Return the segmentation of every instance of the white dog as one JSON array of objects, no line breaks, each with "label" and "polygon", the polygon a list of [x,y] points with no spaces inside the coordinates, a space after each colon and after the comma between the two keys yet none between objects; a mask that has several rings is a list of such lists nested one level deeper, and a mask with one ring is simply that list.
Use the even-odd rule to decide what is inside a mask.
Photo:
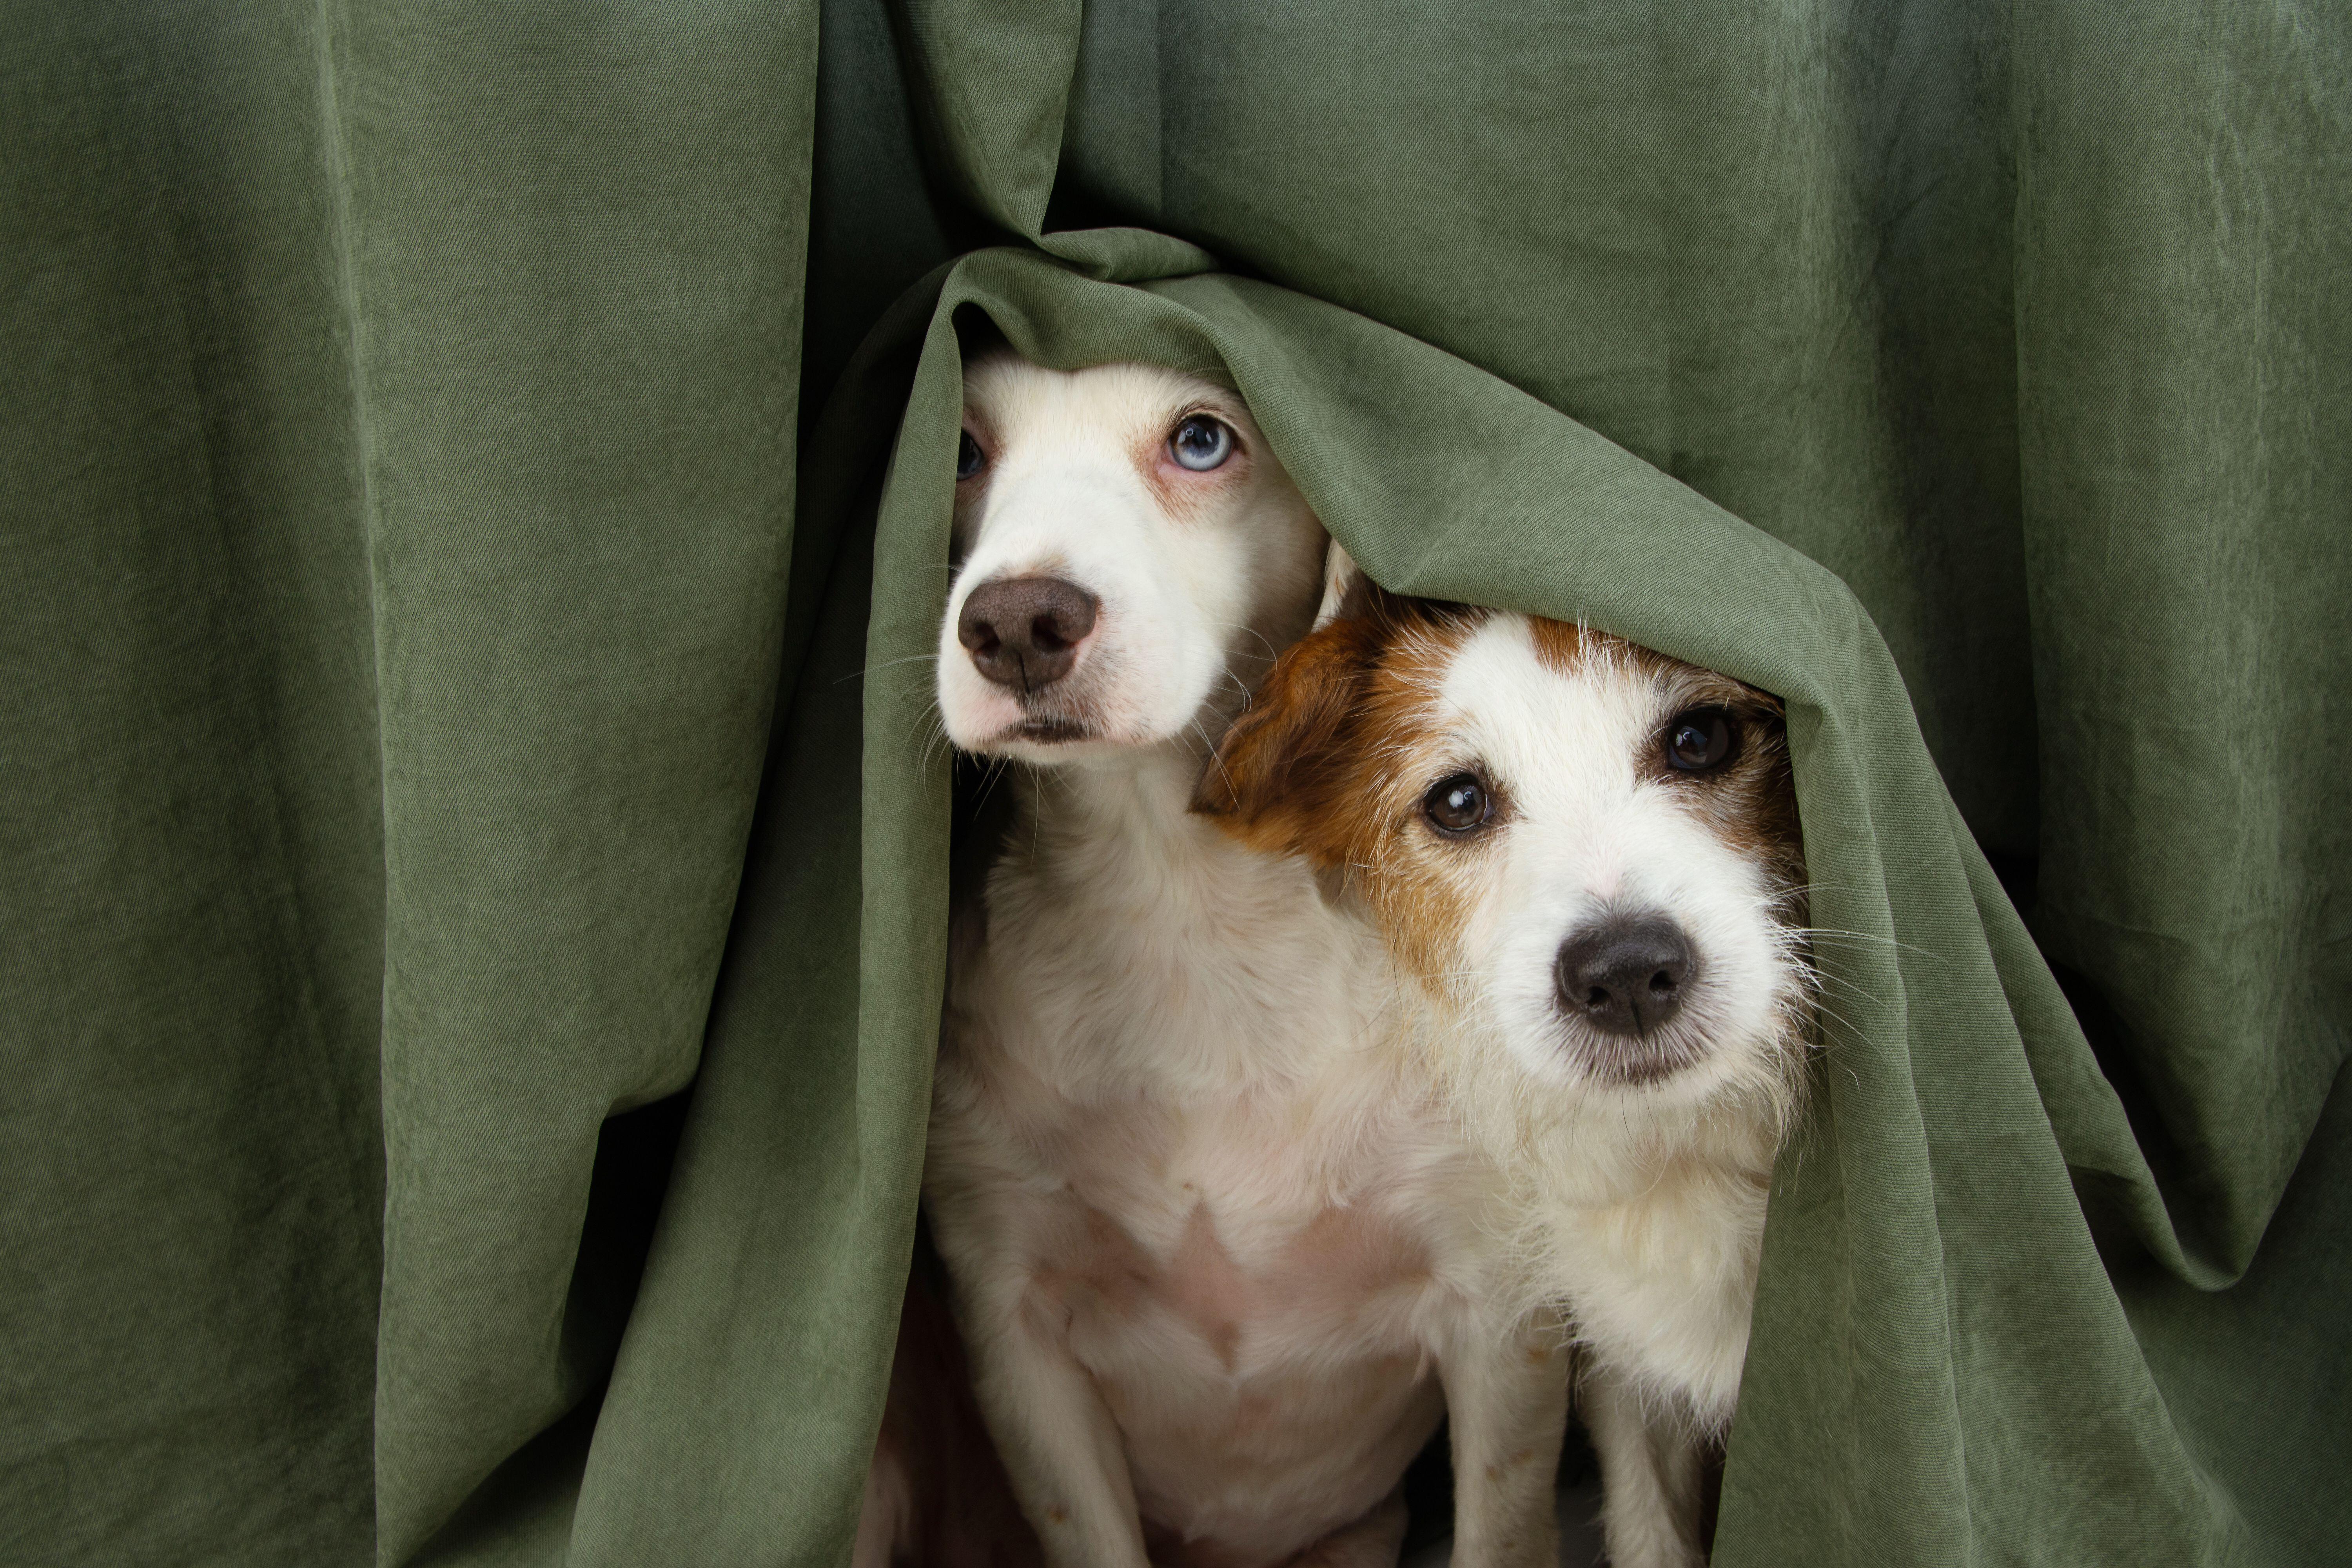
[{"label": "white dog", "polygon": [[1187,808],[1210,747],[1278,648],[1307,631],[1319,592],[1325,534],[1235,395],[1192,377],[1129,364],[1054,374],[1002,353],[969,369],[954,536],[961,561],[941,628],[937,693],[949,736],[963,750],[1009,761],[1013,827],[985,885],[984,930],[960,938],[952,961],[924,1190],[987,1423],[1049,1562],[1072,1568],[1394,1563],[1403,1526],[1400,1476],[1449,1410],[1457,1477],[1457,1563],[1551,1563],[1550,1487],[1568,1394],[1563,1336],[1501,1288],[1502,1249],[1479,1223],[1495,1189],[1439,1105],[1438,1079],[1400,1023],[1391,964],[1362,921],[1331,910],[1303,862],[1253,854]]},{"label": "white dog", "polygon": [[1340,617],[1287,653],[1201,781],[1202,805],[1258,848],[1303,854],[1347,881],[1451,1036],[1452,1096],[1475,1137],[1517,1175],[1515,1207],[1527,1282],[1563,1303],[1590,1353],[1584,1396],[1605,1483],[1604,1530],[1617,1568],[1667,1568],[1704,1560],[1703,1458],[1730,1422],[1744,1362],[1769,1173],[1798,1102],[1812,1005],[1803,933],[1803,865],[1780,704],[1767,694],[1620,640],[1553,621],[1397,598],[1358,581]]}]

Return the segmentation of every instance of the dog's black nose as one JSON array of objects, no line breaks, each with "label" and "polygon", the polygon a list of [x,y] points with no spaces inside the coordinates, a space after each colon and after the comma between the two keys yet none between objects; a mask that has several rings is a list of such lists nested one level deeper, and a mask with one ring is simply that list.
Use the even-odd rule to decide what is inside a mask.
[{"label": "dog's black nose", "polygon": [[1023,693],[1037,690],[1064,677],[1076,662],[1076,646],[1093,629],[1100,605],[1097,597],[1076,584],[1058,577],[1033,576],[1004,579],[980,584],[968,596],[959,616],[958,636],[978,670],[991,681]]},{"label": "dog's black nose", "polygon": [[1612,1035],[1644,1037],[1664,1026],[1678,1013],[1692,976],[1693,961],[1689,942],[1676,923],[1657,914],[1612,916],[1572,934],[1559,952],[1556,969],[1559,1004],[1566,1013]]}]

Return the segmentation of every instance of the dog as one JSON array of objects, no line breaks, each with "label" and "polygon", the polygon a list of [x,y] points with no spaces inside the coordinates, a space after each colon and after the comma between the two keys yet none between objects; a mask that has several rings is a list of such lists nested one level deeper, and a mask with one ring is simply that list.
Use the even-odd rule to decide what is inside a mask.
[{"label": "dog", "polygon": [[1236,395],[1199,378],[1133,364],[1050,372],[1001,350],[969,363],[952,530],[957,566],[940,631],[936,693],[947,736],[963,752],[996,761],[1010,825],[979,899],[957,909],[924,1184],[925,1209],[949,1274],[980,1408],[1046,1561],[1062,1568],[1391,1567],[1405,1527],[1401,1476],[1446,1416],[1456,1462],[1456,1563],[1549,1566],[1557,1552],[1550,1493],[1568,1399],[1565,1336],[1506,1288],[1496,1173],[1475,1158],[1403,1015],[1378,934],[1330,903],[1302,860],[1255,854],[1189,809],[1202,766],[1281,647],[1308,630],[1323,587],[1326,533]]},{"label": "dog", "polygon": [[1255,848],[1307,857],[1370,915],[1450,1041],[1450,1097],[1470,1131],[1513,1174],[1513,1223],[1525,1285],[1563,1304],[1587,1354],[1582,1399],[1604,1480],[1603,1531],[1618,1568],[1675,1568],[1703,1561],[1712,1526],[1704,1481],[1738,1403],[1771,1167],[1800,1107],[1813,1013],[1802,850],[1780,703],[1764,692],[1612,637],[1552,620],[1392,596],[1355,574],[1328,624],[1286,654],[1201,779],[1196,806]]}]

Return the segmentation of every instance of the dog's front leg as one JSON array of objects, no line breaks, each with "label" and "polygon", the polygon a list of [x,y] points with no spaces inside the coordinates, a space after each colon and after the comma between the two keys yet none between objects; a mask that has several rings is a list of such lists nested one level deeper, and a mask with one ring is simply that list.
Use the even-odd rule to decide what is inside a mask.
[{"label": "dog's front leg", "polygon": [[1441,1357],[1439,1370],[1447,1402],[1454,1480],[1455,1542],[1452,1562],[1460,1568],[1555,1568],[1559,1552],[1554,1489],[1570,1399],[1571,1357],[1564,1328],[1550,1315],[1507,1320],[1481,1312],[1462,1324]]},{"label": "dog's front leg", "polygon": [[1024,1514],[1036,1532],[1052,1568],[1145,1568],[1147,1562],[1132,1482],[1119,1433],[1090,1375],[1031,1305],[1013,1293],[965,1331],[973,1361],[975,1394]]},{"label": "dog's front leg", "polygon": [[1699,1542],[1699,1445],[1686,1420],[1672,1408],[1645,1409],[1641,1393],[1606,1367],[1594,1364],[1583,1381],[1581,1396],[1603,1483],[1602,1527],[1610,1561],[1617,1568],[1700,1568],[1706,1556]]}]

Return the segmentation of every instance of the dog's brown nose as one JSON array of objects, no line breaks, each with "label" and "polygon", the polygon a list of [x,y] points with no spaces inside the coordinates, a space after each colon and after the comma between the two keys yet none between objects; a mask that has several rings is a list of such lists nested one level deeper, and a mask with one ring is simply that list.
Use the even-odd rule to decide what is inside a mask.
[{"label": "dog's brown nose", "polygon": [[1562,1010],[1607,1034],[1644,1037],[1666,1025],[1681,1008],[1694,963],[1688,941],[1676,923],[1660,915],[1613,916],[1572,934],[1558,953],[1557,966],[1558,994]]},{"label": "dog's brown nose", "polygon": [[1094,628],[1100,604],[1097,597],[1076,584],[1058,577],[1033,576],[1004,579],[980,584],[967,597],[958,620],[958,636],[978,670],[990,680],[1022,693],[1035,691],[1061,679],[1075,665],[1077,645]]}]

